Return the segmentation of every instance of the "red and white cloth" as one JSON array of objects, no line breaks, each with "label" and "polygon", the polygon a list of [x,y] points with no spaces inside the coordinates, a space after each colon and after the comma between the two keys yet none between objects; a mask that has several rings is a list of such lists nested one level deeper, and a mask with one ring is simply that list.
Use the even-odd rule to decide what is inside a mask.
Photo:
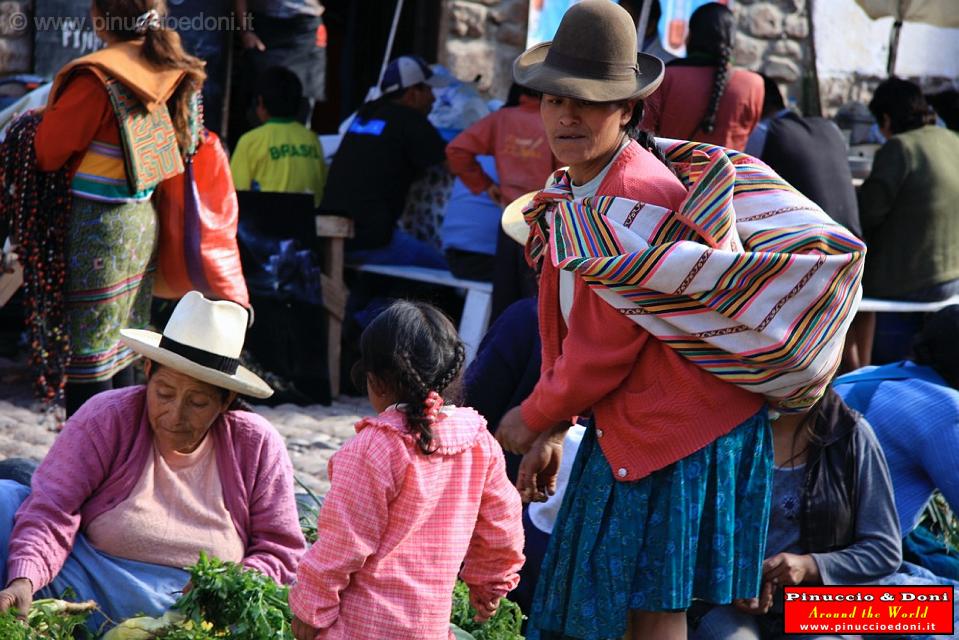
[{"label": "red and white cloth", "polygon": [[393,640],[445,640],[450,637],[451,593],[458,573],[467,584],[487,597],[504,596],[518,584],[518,571],[524,562],[521,500],[506,476],[503,452],[486,428],[485,419],[472,409],[446,406],[433,427],[435,454],[424,455],[407,429],[404,414],[392,406],[377,417],[364,419],[356,425],[358,435],[333,456],[328,467],[332,486],[318,517],[318,540],[303,559],[288,600],[295,616],[320,630],[316,639],[389,638]]}]

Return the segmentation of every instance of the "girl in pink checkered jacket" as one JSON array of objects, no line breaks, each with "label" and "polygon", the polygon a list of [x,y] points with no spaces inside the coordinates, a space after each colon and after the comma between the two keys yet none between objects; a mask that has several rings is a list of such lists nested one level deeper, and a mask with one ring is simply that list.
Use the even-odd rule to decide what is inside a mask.
[{"label": "girl in pink checkered jacket", "polygon": [[331,487],[318,518],[318,540],[302,560],[289,599],[295,618],[292,631],[298,640],[380,639],[448,640],[451,594],[458,574],[469,586],[471,602],[481,621],[494,614],[501,598],[516,586],[524,559],[520,496],[507,479],[502,450],[487,429],[485,419],[472,409],[445,404],[441,395],[456,385],[466,354],[451,322],[438,309],[423,303],[396,302],[373,321],[361,337],[361,359],[353,373],[364,376],[370,401],[380,415],[358,422],[355,436],[328,463]]}]

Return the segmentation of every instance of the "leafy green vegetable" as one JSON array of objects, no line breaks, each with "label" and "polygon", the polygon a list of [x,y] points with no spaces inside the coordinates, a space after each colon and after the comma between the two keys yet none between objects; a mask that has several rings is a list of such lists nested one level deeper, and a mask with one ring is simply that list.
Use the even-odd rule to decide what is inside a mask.
[{"label": "leafy green vegetable", "polygon": [[31,640],[36,637],[33,631],[16,619],[15,615],[8,611],[0,614],[0,636],[6,640]]},{"label": "leafy green vegetable", "polygon": [[307,494],[309,500],[301,500],[298,496],[297,500],[298,504],[299,520],[300,527],[307,542],[312,545],[317,539],[317,520],[320,508],[322,507],[322,499],[299,479],[295,477],[295,481]]},{"label": "leafy green vegetable", "polygon": [[[226,637],[236,640],[293,640],[291,628],[292,614],[288,605],[288,588],[279,586],[271,579],[256,571],[246,569],[235,563],[225,562],[212,558],[201,552],[199,562],[190,568],[192,589],[181,597],[174,606],[196,625],[201,626],[206,622],[211,623],[214,634],[226,631]],[[189,640],[189,636],[176,640]]]},{"label": "leafy green vegetable", "polygon": [[933,494],[920,518],[920,523],[925,524],[934,535],[942,541],[953,555],[959,551],[959,521],[942,494],[937,490]]},{"label": "leafy green vegetable", "polygon": [[213,633],[210,623],[198,624],[191,620],[165,628],[153,637],[157,640],[219,640],[230,637]]},{"label": "leafy green vegetable", "polygon": [[451,623],[472,635],[475,640],[524,640],[521,631],[524,617],[520,608],[517,604],[505,598],[501,600],[498,610],[487,622],[481,624],[474,621],[475,611],[469,602],[469,591],[467,585],[461,581],[457,581],[453,593],[453,604],[451,616]]},{"label": "leafy green vegetable", "polygon": [[16,612],[11,610],[0,614],[0,637],[4,640],[74,640],[74,638],[89,638],[93,636],[84,625],[88,617],[97,608],[94,602],[75,603],[51,599],[40,599],[34,601],[27,618],[26,625],[17,619]]},{"label": "leafy green vegetable", "polygon": [[[291,628],[292,615],[288,603],[288,589],[278,585],[266,576],[233,563],[224,562],[201,553],[198,563],[189,568],[192,588],[173,605],[186,619],[149,634],[152,640],[293,640]],[[457,638],[477,640],[522,640],[521,627],[524,618],[518,605],[503,598],[496,614],[486,623],[478,624],[472,620],[476,613],[470,605],[468,587],[458,580],[453,593],[451,623],[456,626]],[[37,636],[6,634],[0,617],[0,640],[38,640]]]}]

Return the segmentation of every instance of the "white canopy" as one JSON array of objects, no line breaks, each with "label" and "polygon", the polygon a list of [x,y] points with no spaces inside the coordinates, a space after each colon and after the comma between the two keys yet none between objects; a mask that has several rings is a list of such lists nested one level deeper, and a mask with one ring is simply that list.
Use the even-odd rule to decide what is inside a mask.
[{"label": "white canopy", "polygon": [[954,0],[856,0],[870,18],[875,19],[890,16],[899,21],[908,22],[919,22],[942,27],[959,27],[959,3]]},{"label": "white canopy", "polygon": [[887,71],[890,75],[894,75],[900,33],[903,22],[918,22],[940,27],[955,28],[959,27],[959,1],[955,0],[855,0],[870,18],[875,19],[891,16],[895,21],[890,37],[890,46],[887,67]]}]

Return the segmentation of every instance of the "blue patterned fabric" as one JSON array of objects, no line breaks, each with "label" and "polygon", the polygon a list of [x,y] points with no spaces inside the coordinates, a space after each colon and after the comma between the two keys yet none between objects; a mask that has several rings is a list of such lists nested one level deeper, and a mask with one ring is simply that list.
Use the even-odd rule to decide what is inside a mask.
[{"label": "blue patterned fabric", "polygon": [[653,611],[679,611],[688,608],[693,598],[721,604],[758,594],[771,497],[773,452],[766,408],[761,412],[702,449],[632,484],[616,481],[598,443],[594,427],[587,430],[572,469],[567,491],[540,575],[527,632],[528,640],[599,640],[623,638],[630,609]]}]

